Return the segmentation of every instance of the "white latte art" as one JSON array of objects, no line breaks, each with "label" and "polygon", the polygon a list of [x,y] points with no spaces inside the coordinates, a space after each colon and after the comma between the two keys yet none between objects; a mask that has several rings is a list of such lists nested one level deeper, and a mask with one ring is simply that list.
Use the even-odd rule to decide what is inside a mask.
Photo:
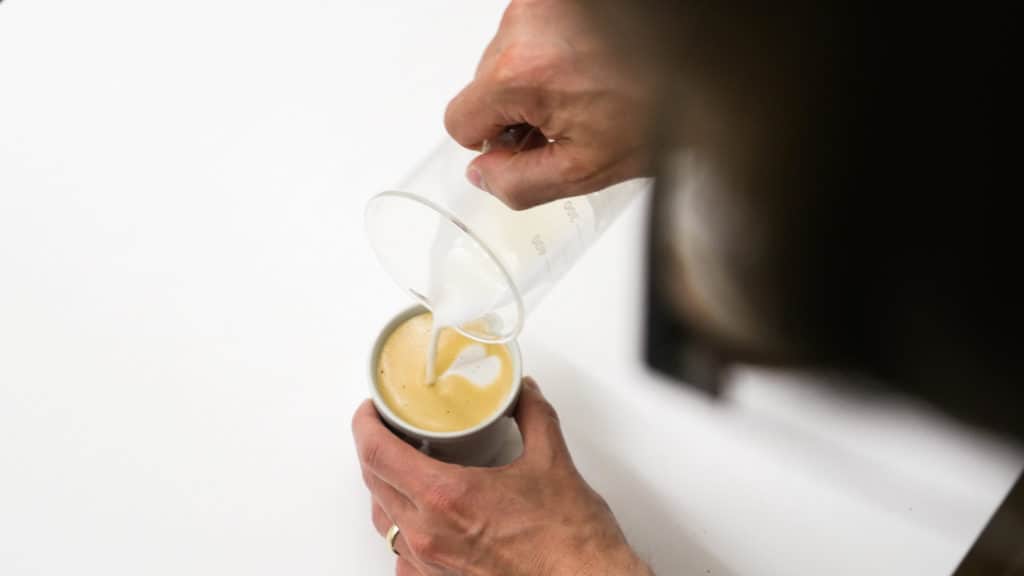
[{"label": "white latte art", "polygon": [[502,363],[499,357],[492,355],[487,355],[483,345],[476,344],[467,347],[461,351],[449,367],[440,377],[442,379],[449,375],[459,375],[478,387],[486,387],[495,383],[501,374]]}]

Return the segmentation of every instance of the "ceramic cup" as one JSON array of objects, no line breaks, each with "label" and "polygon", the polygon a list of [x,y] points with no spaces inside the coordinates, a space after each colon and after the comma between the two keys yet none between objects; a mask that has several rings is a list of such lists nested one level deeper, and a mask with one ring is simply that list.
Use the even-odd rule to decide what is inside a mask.
[{"label": "ceramic cup", "polygon": [[514,340],[506,342],[513,365],[513,383],[509,395],[496,412],[472,428],[451,432],[433,432],[416,427],[399,418],[382,399],[376,383],[378,360],[381,348],[389,335],[405,321],[428,311],[423,306],[413,306],[395,315],[382,329],[373,347],[369,361],[369,385],[372,400],[378,413],[389,428],[404,440],[426,454],[442,461],[470,466],[483,466],[499,464],[504,449],[510,442],[510,432],[514,427],[511,417],[514,413],[522,385],[522,362],[519,347]]}]

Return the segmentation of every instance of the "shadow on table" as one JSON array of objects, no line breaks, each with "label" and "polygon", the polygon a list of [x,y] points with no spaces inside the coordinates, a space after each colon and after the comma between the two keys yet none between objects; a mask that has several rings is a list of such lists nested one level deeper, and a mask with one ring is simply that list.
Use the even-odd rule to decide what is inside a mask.
[{"label": "shadow on table", "polygon": [[[537,376],[542,389],[560,412],[564,431],[575,462],[588,481],[609,503],[633,548],[649,563],[659,576],[695,575],[700,576],[733,576],[733,572],[691,536],[695,528],[687,528],[686,518],[672,516],[666,503],[677,496],[661,494],[638,475],[611,449],[601,441],[615,434],[615,427],[623,424],[623,418],[612,418],[616,406],[604,405],[584,392],[595,380],[585,372],[562,358],[535,350],[530,358],[531,372]],[[660,465],[652,461],[651,466]]]}]

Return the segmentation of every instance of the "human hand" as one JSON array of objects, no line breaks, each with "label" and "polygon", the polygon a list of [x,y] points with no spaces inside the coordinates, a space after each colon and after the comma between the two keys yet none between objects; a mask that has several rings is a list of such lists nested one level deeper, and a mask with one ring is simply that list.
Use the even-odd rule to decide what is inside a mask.
[{"label": "human hand", "polygon": [[[485,51],[472,82],[448,104],[445,120],[448,133],[463,146],[483,151],[467,168],[467,176],[473,184],[491,193],[514,209],[523,209],[556,199],[593,192],[622,181],[651,173],[651,154],[648,134],[649,90],[611,54],[604,39],[591,28],[578,0],[511,0],[497,33]],[[494,143],[507,127],[526,124],[537,129],[513,146],[495,146],[485,151],[484,142]]]},{"label": "human hand", "polygon": [[382,537],[393,523],[401,528],[396,541],[398,576],[483,575],[507,576],[614,575],[652,574],[632,551],[605,501],[589,487],[575,468],[561,433],[557,415],[531,379],[525,379],[516,414],[525,445],[521,457],[509,465],[496,468],[463,467],[434,460],[412,448],[385,428],[370,400],[363,403],[353,417],[352,424],[364,480],[372,495],[372,522]]}]

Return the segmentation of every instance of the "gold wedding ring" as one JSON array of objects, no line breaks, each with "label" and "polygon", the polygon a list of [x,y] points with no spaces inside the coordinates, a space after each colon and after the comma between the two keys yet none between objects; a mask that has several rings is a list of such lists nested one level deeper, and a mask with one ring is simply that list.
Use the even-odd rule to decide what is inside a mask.
[{"label": "gold wedding ring", "polygon": [[399,553],[395,547],[395,541],[397,537],[400,532],[400,530],[397,524],[392,524],[388,530],[385,537],[386,542],[389,550],[396,555],[399,555]]}]

